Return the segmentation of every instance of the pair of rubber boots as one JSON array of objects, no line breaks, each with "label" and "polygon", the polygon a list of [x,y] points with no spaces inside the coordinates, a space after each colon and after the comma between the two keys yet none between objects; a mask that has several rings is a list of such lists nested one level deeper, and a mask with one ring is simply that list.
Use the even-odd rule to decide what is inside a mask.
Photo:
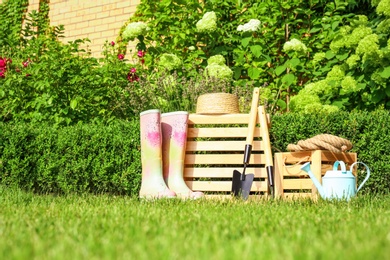
[{"label": "pair of rubber boots", "polygon": [[201,192],[194,192],[188,188],[183,178],[184,164],[187,135],[188,112],[183,111],[161,114],[158,109],[144,111],[140,114],[141,142],[142,180],[140,192],[140,198],[154,199],[163,198],[172,198],[177,197],[185,199],[198,199],[205,195]]}]

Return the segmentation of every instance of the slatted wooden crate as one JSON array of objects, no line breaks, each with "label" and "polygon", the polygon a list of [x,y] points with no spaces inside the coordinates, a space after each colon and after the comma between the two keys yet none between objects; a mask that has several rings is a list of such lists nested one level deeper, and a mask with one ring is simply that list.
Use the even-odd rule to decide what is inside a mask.
[{"label": "slatted wooden crate", "polygon": [[[233,171],[238,169],[242,174],[243,168],[243,164],[245,143],[248,130],[249,114],[235,114],[213,115],[189,114],[188,136],[186,150],[184,178],[189,188],[195,191],[204,191],[207,197],[231,197]],[[265,167],[265,150],[271,151],[268,143],[263,141],[263,136],[268,134],[268,124],[264,127],[260,125],[260,118],[261,114],[265,116],[263,107],[259,107],[262,113],[258,113],[250,162],[245,173],[253,173],[255,177],[252,187],[250,197],[267,194],[268,190],[267,175]]]},{"label": "slatted wooden crate", "polygon": [[[318,198],[317,190],[307,173],[299,168],[306,162],[311,162],[311,170],[321,183],[322,176],[329,170],[333,169],[333,163],[338,160],[344,161],[348,168],[351,164],[357,161],[357,153],[336,153],[328,151],[318,150],[314,151],[291,152],[277,153],[274,154],[275,175],[275,196],[284,198],[305,197]],[[356,171],[352,173],[356,175]]]}]

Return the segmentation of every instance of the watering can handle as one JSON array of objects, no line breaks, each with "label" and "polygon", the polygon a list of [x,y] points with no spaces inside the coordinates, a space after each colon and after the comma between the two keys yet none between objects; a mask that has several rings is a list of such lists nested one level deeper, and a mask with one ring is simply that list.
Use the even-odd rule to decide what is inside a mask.
[{"label": "watering can handle", "polygon": [[370,176],[370,170],[369,168],[365,163],[361,162],[356,162],[352,164],[350,168],[351,173],[353,169],[353,166],[356,164],[363,164],[361,165],[365,166],[367,173],[365,178],[361,184],[359,186],[356,192],[357,193],[363,186]]},{"label": "watering can handle", "polygon": [[338,170],[339,165],[340,165],[342,173],[346,173],[346,166],[344,162],[342,161],[336,161],[333,166],[333,170],[336,171]]}]

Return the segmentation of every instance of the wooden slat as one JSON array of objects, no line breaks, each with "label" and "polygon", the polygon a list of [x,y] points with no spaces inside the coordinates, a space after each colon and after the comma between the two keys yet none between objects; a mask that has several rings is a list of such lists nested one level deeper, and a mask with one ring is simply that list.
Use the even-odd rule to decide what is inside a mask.
[{"label": "wooden slat", "polygon": [[214,115],[208,115],[194,114],[190,114],[189,117],[188,123],[189,125],[196,124],[214,124],[212,125],[219,124],[248,124],[249,120],[249,114],[236,114]]},{"label": "wooden slat", "polygon": [[[304,171],[300,169],[302,166],[302,164],[296,164],[294,165],[286,165],[282,168],[282,172],[283,176],[308,176],[308,174]],[[332,165],[330,164],[321,164],[321,173],[323,176],[326,172],[327,171],[332,169]]]},{"label": "wooden slat", "polygon": [[298,164],[302,164],[311,160],[312,152],[310,151],[305,151],[303,152],[291,152],[281,153],[283,157],[283,162],[287,164],[293,164],[297,163]]},{"label": "wooden slat", "polygon": [[287,190],[291,190],[295,189],[299,190],[312,189],[313,185],[313,183],[311,179],[303,178],[301,179],[285,179],[283,184],[283,188]]},{"label": "wooden slat", "polygon": [[[242,172],[243,168],[233,167],[228,167],[220,168],[222,167],[208,168],[193,168],[189,167],[191,168],[185,168],[184,171],[184,178],[232,178],[233,172],[235,170]],[[266,169],[257,167],[255,168],[251,167],[247,167],[246,172],[246,173],[255,175],[255,178],[266,178],[267,176]]]},{"label": "wooden slat", "polygon": [[[195,164],[224,165],[224,164],[229,165],[233,164],[235,165],[244,163],[243,162],[243,154],[186,154],[185,160],[185,164]],[[261,164],[265,162],[265,158],[264,154],[251,154],[250,161],[251,164]]]},{"label": "wooden slat", "polygon": [[[324,150],[319,152],[321,152],[321,161],[324,162],[334,162],[337,160],[341,160],[348,164],[356,161],[356,153],[335,153],[330,151]],[[290,152],[282,153],[284,158],[283,158],[285,163],[289,164],[298,162],[303,164],[305,162],[311,161],[313,154],[316,151],[300,151],[298,152]]]},{"label": "wooden slat", "polygon": [[[244,140],[240,141],[188,141],[187,144],[186,150],[187,152],[198,151],[244,151],[246,142]],[[263,142],[261,141],[254,141],[252,145],[252,150],[255,151],[262,151],[263,149]]]},{"label": "wooden slat", "polygon": [[[221,192],[225,191],[226,192],[230,192],[232,187],[232,182],[230,181],[186,181],[187,186],[192,190],[197,191],[210,191]],[[265,182],[254,181],[252,185],[251,190],[253,192],[262,192],[267,191],[267,183]]]},{"label": "wooden slat", "polygon": [[[209,138],[207,137],[214,138],[245,138],[247,134],[248,130],[246,127],[227,127],[221,128],[188,128],[187,138]],[[255,128],[254,137],[260,137],[261,135],[261,131],[259,127]]]},{"label": "wooden slat", "polygon": [[328,162],[332,162],[332,163],[338,160],[342,160],[343,161],[347,164],[351,164],[357,161],[357,158],[356,153],[336,153],[328,151],[322,151],[321,156],[321,160],[324,161]]}]

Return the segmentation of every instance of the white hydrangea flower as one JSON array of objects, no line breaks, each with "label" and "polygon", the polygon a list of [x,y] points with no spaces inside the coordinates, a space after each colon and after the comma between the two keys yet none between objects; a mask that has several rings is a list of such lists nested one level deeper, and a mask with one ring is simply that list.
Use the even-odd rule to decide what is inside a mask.
[{"label": "white hydrangea flower", "polygon": [[371,34],[362,39],[359,43],[356,49],[356,54],[362,57],[362,62],[364,62],[369,58],[374,58],[376,54],[380,53],[379,52],[379,48],[378,41],[379,43],[379,38],[377,34]]},{"label": "white hydrangea flower", "polygon": [[160,56],[158,64],[159,66],[164,68],[170,71],[176,69],[180,68],[182,65],[182,60],[174,54],[166,53],[165,53]]},{"label": "white hydrangea flower", "polygon": [[201,20],[200,20],[196,23],[196,27],[199,32],[211,32],[215,31],[217,27],[217,22],[216,24],[217,18],[215,12],[211,11],[212,12],[206,12],[203,16]]},{"label": "white hydrangea flower", "polygon": [[239,25],[237,29],[237,31],[241,31],[245,32],[249,31],[250,32],[254,32],[258,30],[259,30],[261,22],[259,20],[255,19],[251,19],[249,22],[243,25]]},{"label": "white hydrangea flower", "polygon": [[390,0],[381,0],[378,5],[376,9],[376,11],[378,14],[382,14],[388,17],[390,17]]},{"label": "white hydrangea flower", "polygon": [[326,58],[326,54],[323,52],[318,52],[320,53],[316,53],[313,58],[313,63],[316,64],[320,63],[320,62]]},{"label": "white hydrangea flower", "polygon": [[283,51],[286,52],[294,51],[297,52],[303,52],[303,53],[307,52],[307,48],[305,44],[303,44],[300,40],[296,39],[292,39],[292,40],[286,42],[283,47]]},{"label": "white hydrangea flower", "polygon": [[226,61],[224,57],[221,55],[213,55],[215,56],[211,56],[207,61],[207,62],[209,65],[212,64],[225,65]]},{"label": "white hydrangea flower", "polygon": [[359,89],[358,85],[356,81],[353,77],[349,76],[346,76],[341,82],[341,86],[340,93],[342,95],[347,95],[358,91]]},{"label": "white hydrangea flower", "polygon": [[346,61],[346,64],[350,67],[348,68],[353,69],[355,68],[359,65],[360,57],[360,56],[356,54],[352,54]]},{"label": "white hydrangea flower", "polygon": [[209,76],[217,78],[229,80],[232,79],[233,73],[233,71],[226,65],[221,65],[213,63],[214,64],[209,64],[205,69],[205,73],[208,77]]},{"label": "white hydrangea flower", "polygon": [[122,38],[129,40],[133,40],[140,35],[141,35],[145,34],[148,29],[149,29],[147,25],[148,24],[146,24],[142,22],[132,22],[134,23],[129,23],[123,32],[122,36],[124,37]]}]

